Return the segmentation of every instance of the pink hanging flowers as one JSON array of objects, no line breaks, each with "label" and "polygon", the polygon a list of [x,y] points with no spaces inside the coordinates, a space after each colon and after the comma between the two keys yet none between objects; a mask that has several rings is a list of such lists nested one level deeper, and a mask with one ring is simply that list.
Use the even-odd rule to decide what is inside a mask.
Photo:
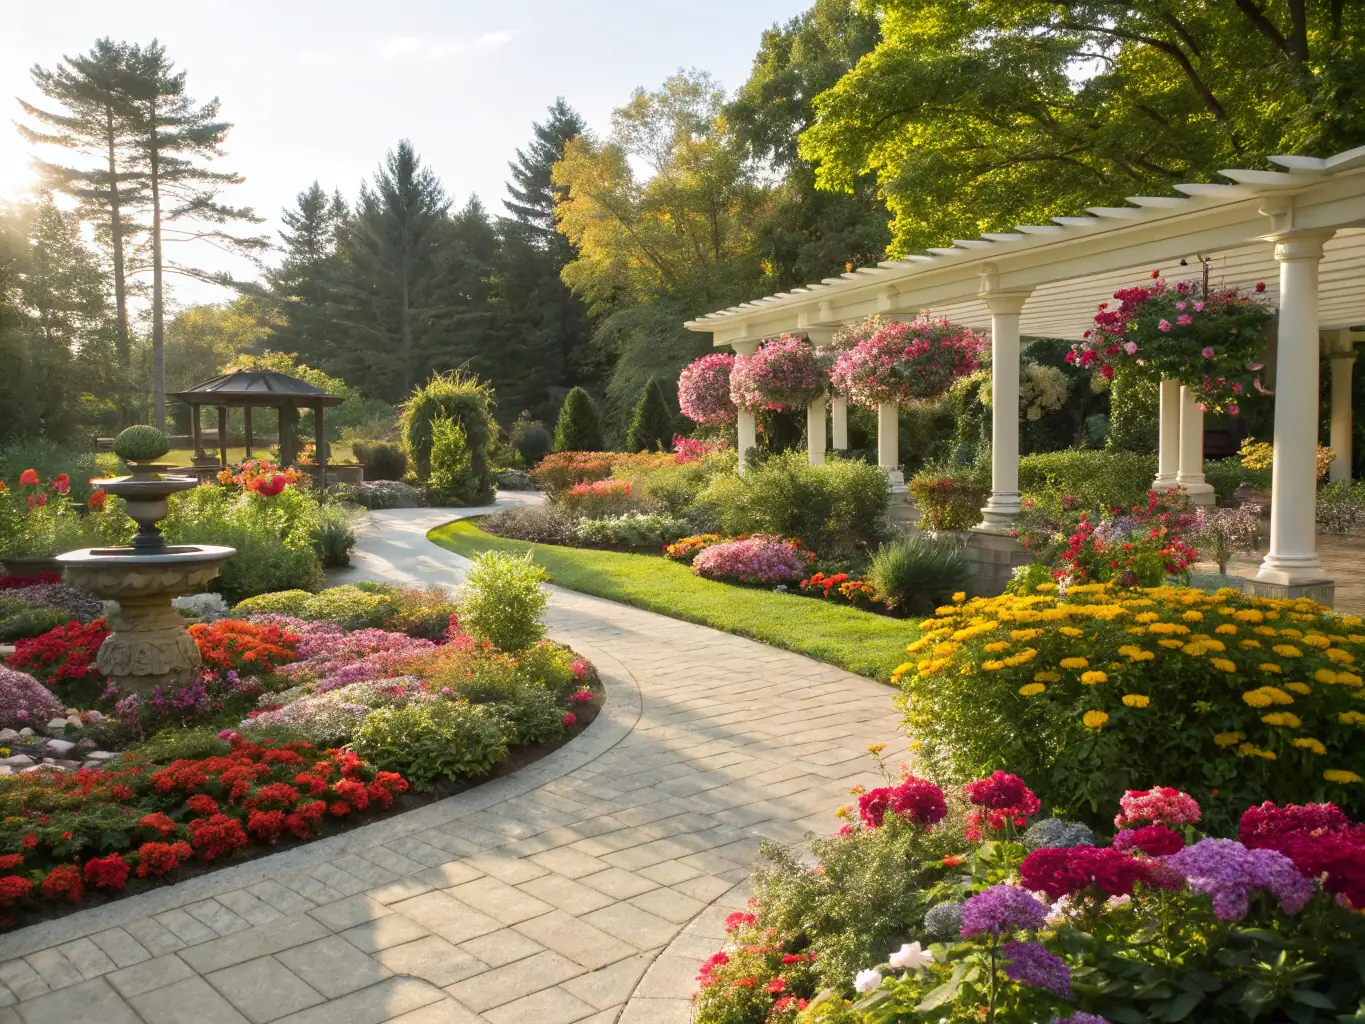
[{"label": "pink hanging flowers", "polygon": [[751,410],[793,411],[802,409],[825,392],[827,379],[813,348],[803,339],[784,334],[762,344],[753,355],[736,357],[730,376],[730,396],[735,406]]},{"label": "pink hanging flowers", "polygon": [[837,355],[830,376],[836,389],[857,403],[870,408],[889,402],[905,404],[939,397],[947,391],[954,379],[972,372],[980,362],[986,342],[976,332],[941,318],[935,319],[922,315],[910,323],[892,323],[880,329],[869,339]]},{"label": "pink hanging flowers", "polygon": [[737,409],[730,393],[730,380],[736,357],[729,353],[710,353],[698,359],[683,369],[679,378],[679,403],[682,413],[694,422],[705,425],[720,425],[736,420]]}]

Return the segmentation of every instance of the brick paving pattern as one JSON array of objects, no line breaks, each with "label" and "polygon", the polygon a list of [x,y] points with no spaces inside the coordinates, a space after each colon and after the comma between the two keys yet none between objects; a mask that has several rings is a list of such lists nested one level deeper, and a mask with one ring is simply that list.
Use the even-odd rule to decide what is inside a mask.
[{"label": "brick paving pattern", "polygon": [[[886,687],[821,663],[699,626],[566,591],[554,590],[546,618],[551,634],[592,658],[603,672],[608,704],[586,733],[538,763],[455,797],[322,841],[0,936],[0,1024],[201,1024],[374,1024],[381,1021],[469,1024],[685,1024],[698,962],[721,944],[724,915],[743,904],[746,880],[760,840],[797,841],[810,830],[826,831],[852,784],[871,782],[866,745],[895,738],[898,719]],[[425,532],[451,515],[424,509],[372,513],[362,533],[356,577],[454,584],[467,562],[427,542]]]}]

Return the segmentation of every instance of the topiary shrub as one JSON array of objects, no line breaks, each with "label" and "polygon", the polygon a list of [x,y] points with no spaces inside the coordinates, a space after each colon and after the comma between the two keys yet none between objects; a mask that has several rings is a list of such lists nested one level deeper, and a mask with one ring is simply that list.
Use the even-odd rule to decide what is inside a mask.
[{"label": "topiary shrub", "polygon": [[417,789],[426,789],[439,778],[457,779],[485,774],[507,755],[505,727],[501,718],[495,711],[464,702],[438,699],[411,704],[405,707],[379,709],[368,715],[354,733],[353,746],[358,754],[381,770],[398,772]]},{"label": "topiary shrub", "polygon": [[540,421],[531,420],[523,414],[512,427],[510,442],[519,454],[525,467],[532,468],[553,449],[553,436]]},{"label": "topiary shrub", "polygon": [[909,482],[908,489],[921,512],[918,528],[925,530],[961,531],[970,529],[982,520],[982,510],[990,490],[970,471],[952,470],[934,471],[930,470],[917,475]]},{"label": "topiary shrub", "polygon": [[675,420],[668,401],[656,377],[651,376],[634,408],[626,437],[626,450],[630,452],[651,451],[668,451],[675,431]]},{"label": "topiary shrub", "polygon": [[600,451],[605,447],[600,415],[590,395],[582,387],[575,387],[568,392],[560,411],[554,432],[553,447],[554,452],[587,452]]},{"label": "topiary shrub", "polygon": [[492,435],[491,409],[495,403],[492,387],[466,372],[454,371],[433,378],[415,390],[403,408],[400,420],[404,448],[411,468],[422,481],[427,480],[431,469],[430,457],[434,441],[433,426],[438,419],[448,418],[458,423],[464,431],[472,473],[480,493],[488,496],[481,500],[491,500],[493,489],[486,452]]},{"label": "topiary shrub", "polygon": [[548,597],[541,586],[549,577],[545,569],[531,560],[531,552],[518,556],[505,552],[487,551],[476,556],[459,589],[459,622],[464,629],[476,638],[488,641],[503,652],[514,654],[529,648],[545,635],[541,618]]},{"label": "topiary shrub", "polygon": [[428,496],[432,503],[439,506],[461,507],[490,503],[493,499],[492,474],[486,474],[487,486],[483,485],[474,470],[471,449],[467,442],[467,435],[461,424],[449,417],[441,417],[432,424],[433,442],[430,455],[430,471],[427,481]]},{"label": "topiary shrub", "polygon": [[357,441],[352,443],[352,450],[356,459],[363,467],[366,481],[381,480],[401,481],[408,471],[408,458],[401,445],[395,442],[381,441]]},{"label": "topiary shrub", "polygon": [[165,434],[152,425],[133,425],[123,430],[116,438],[113,447],[115,454],[127,461],[152,461],[166,454],[169,450],[169,442]]},{"label": "topiary shrub", "polygon": [[382,628],[397,611],[399,603],[393,588],[385,587],[375,592],[351,584],[327,589],[309,597],[302,607],[301,618],[334,622],[347,629]]}]

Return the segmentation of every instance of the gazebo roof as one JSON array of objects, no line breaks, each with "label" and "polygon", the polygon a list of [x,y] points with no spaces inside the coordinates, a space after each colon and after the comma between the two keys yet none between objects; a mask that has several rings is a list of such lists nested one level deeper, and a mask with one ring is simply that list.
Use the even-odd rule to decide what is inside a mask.
[{"label": "gazebo roof", "polygon": [[[1294,231],[1334,229],[1321,266],[1319,325],[1324,329],[1347,329],[1365,322],[1365,146],[1324,159],[1297,156],[1271,157],[1278,171],[1231,169],[1220,172],[1230,183],[1176,184],[1177,196],[1132,196],[1125,207],[1092,207],[1081,216],[1054,218],[1051,224],[1026,225],[882,263],[710,313],[685,324],[689,330],[712,333],[715,346],[759,341],[783,332],[818,334],[873,313],[905,318],[924,309],[976,328],[989,328],[991,314],[979,295],[985,289],[1029,293],[1021,314],[1023,335],[1077,339],[1091,326],[1096,303],[1109,299],[1116,288],[1143,282],[1152,268],[1163,268],[1170,278],[1198,276],[1197,257],[1210,257],[1213,283],[1244,288],[1265,281],[1269,299],[1277,299],[1279,270],[1271,239]],[[1187,258],[1187,270],[1174,265]]]},{"label": "gazebo roof", "polygon": [[183,391],[170,394],[168,398],[194,405],[229,406],[234,407],[255,406],[278,407],[296,406],[339,405],[344,399],[328,393],[304,380],[270,370],[242,370],[220,375],[197,384]]}]

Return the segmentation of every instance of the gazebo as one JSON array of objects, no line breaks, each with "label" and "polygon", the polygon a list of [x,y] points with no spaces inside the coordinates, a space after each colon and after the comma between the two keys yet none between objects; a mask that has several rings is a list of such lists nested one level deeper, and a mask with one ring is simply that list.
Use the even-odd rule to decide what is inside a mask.
[{"label": "gazebo", "polygon": [[[1141,283],[1151,270],[1208,258],[1215,283],[1245,289],[1263,281],[1276,305],[1274,458],[1269,551],[1248,590],[1270,596],[1308,596],[1331,603],[1334,588],[1315,550],[1315,447],[1318,435],[1320,358],[1331,358],[1331,439],[1336,455],[1332,479],[1349,478],[1354,348],[1365,334],[1365,146],[1326,158],[1287,156],[1269,158],[1279,171],[1228,169],[1220,174],[1230,182],[1175,185],[1178,196],[1130,196],[1127,206],[1090,208],[1083,214],[965,240],[711,313],[684,326],[713,335],[714,343],[750,355],[764,339],[789,331],[824,343],[840,325],[875,313],[908,319],[923,310],[990,333],[992,348],[992,493],[969,543],[979,591],[998,592],[1022,556],[1009,534],[1020,509],[1018,481],[1018,397],[1021,336],[1079,339],[1091,327],[1095,309],[1118,288]],[[1197,502],[1213,500],[1203,473],[1203,412],[1177,380],[1161,384],[1158,488],[1183,487]],[[896,408],[879,409],[879,462],[896,481],[899,466]],[[811,459],[824,458],[824,419],[822,398],[811,412]],[[754,417],[741,409],[738,426],[740,451],[754,443]],[[834,402],[834,446],[846,447],[842,401]]]},{"label": "gazebo", "polygon": [[325,488],[329,453],[325,433],[324,408],[340,404],[343,400],[303,380],[274,371],[260,370],[242,370],[220,375],[167,397],[190,405],[192,418],[192,437],[196,461],[205,457],[202,442],[201,411],[204,406],[216,407],[218,412],[219,467],[227,468],[227,422],[229,409],[242,408],[244,419],[246,456],[251,457],[253,444],[252,409],[258,407],[275,408],[277,412],[281,465],[289,465],[297,460],[298,450],[296,426],[297,410],[310,407],[315,413],[316,437],[316,457],[319,475],[318,485]]}]

